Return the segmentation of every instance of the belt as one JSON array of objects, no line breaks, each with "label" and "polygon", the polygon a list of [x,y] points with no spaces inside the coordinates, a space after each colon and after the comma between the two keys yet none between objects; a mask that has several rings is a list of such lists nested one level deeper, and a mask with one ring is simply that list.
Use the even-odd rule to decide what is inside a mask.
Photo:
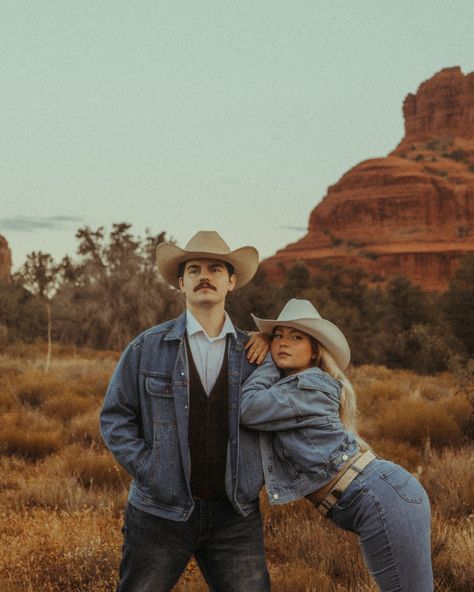
[{"label": "belt", "polygon": [[315,508],[325,517],[331,509],[336,503],[342,494],[352,482],[362,471],[365,467],[377,457],[372,451],[368,450],[357,457],[355,461],[351,464],[333,486],[325,497]]}]

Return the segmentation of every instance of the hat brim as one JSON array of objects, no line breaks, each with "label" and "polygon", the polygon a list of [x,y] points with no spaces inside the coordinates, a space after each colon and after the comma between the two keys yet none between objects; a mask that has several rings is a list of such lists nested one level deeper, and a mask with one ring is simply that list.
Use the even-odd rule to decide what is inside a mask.
[{"label": "hat brim", "polygon": [[294,328],[307,334],[319,341],[330,353],[339,367],[344,370],[348,367],[350,360],[350,347],[343,333],[332,323],[324,319],[306,318],[288,321],[268,319],[261,319],[252,314],[251,315],[259,330],[266,334],[271,335],[276,327],[281,326]]},{"label": "hat brim", "polygon": [[220,253],[204,251],[191,251],[185,250],[172,243],[165,242],[158,245],[156,255],[156,261],[158,269],[163,278],[170,284],[179,289],[178,272],[180,264],[193,259],[212,259],[226,262],[230,264],[234,267],[236,278],[236,284],[235,288],[240,288],[251,280],[256,273],[259,263],[259,257],[258,252],[253,246],[245,246],[228,253]]}]

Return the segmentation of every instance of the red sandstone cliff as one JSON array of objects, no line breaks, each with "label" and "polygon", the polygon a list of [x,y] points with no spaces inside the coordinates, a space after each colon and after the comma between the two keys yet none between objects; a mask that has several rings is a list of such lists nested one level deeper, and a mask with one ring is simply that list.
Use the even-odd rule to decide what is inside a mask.
[{"label": "red sandstone cliff", "polygon": [[10,280],[11,266],[12,262],[11,257],[11,252],[8,246],[6,239],[0,235],[0,281]]},{"label": "red sandstone cliff", "polygon": [[404,102],[405,136],[397,148],[389,156],[362,162],[349,171],[334,185],[329,188],[327,194],[311,213],[307,235],[297,242],[289,245],[264,262],[263,267],[275,278],[281,273],[281,266],[290,267],[299,259],[315,270],[323,261],[349,266],[357,265],[367,271],[371,283],[382,282],[394,275],[404,275],[427,289],[441,290],[445,289],[461,255],[468,251],[474,251],[474,73],[464,75],[458,67],[443,70],[421,85],[415,95],[409,94]]}]

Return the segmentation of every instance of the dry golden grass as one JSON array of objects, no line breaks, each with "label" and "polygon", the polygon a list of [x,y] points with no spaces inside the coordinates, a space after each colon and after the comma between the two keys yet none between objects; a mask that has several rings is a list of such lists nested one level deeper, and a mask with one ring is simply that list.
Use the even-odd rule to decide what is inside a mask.
[{"label": "dry golden grass", "polygon": [[[50,374],[43,374],[45,347],[17,345],[0,356],[0,451],[0,590],[11,592],[111,592],[115,589],[122,542],[120,531],[129,478],[113,461],[102,445],[98,425],[98,411],[117,355],[64,348],[55,350]],[[378,454],[401,463],[420,477],[430,496],[433,509],[433,558],[437,592],[471,592],[474,588],[473,562],[474,548],[472,447],[464,436],[470,409],[467,401],[456,393],[457,388],[452,376],[421,377],[406,371],[394,372],[381,367],[352,368],[351,376],[358,391],[362,418],[361,429]],[[338,529],[318,514],[310,503],[303,500],[284,506],[270,507],[262,494],[262,503],[268,562],[274,592],[376,592],[362,560],[356,537]],[[205,592],[207,587],[195,563],[191,561],[173,592]]]}]

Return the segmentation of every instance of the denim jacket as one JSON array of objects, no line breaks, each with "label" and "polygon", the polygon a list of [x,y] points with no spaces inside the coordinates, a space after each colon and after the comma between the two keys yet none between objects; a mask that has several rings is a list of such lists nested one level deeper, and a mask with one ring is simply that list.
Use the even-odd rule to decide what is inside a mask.
[{"label": "denim jacket", "polygon": [[[187,520],[194,507],[190,486],[190,457],[188,444],[189,378],[188,364],[184,339],[186,324],[186,312],[179,317],[147,330],[130,343],[124,351],[112,375],[100,416],[101,433],[107,446],[121,466],[133,477],[129,494],[129,502],[143,511],[178,522]],[[236,510],[245,516],[257,508],[259,492],[263,484],[263,474],[259,450],[258,433],[239,424],[241,386],[257,366],[247,361],[244,345],[249,338],[246,334],[236,329],[237,338],[229,334],[228,360],[229,403],[228,407],[229,437],[225,482],[227,495]],[[273,366],[269,358],[259,369],[263,376]]]},{"label": "denim jacket", "polygon": [[347,460],[356,454],[359,448],[355,435],[344,428],[339,417],[339,408],[342,384],[318,368],[312,368],[281,378],[276,368],[272,376],[268,370],[264,373],[256,370],[244,384],[241,405],[241,425],[260,431],[260,448],[267,492],[271,504],[282,504],[300,498],[319,489],[332,479]]}]

